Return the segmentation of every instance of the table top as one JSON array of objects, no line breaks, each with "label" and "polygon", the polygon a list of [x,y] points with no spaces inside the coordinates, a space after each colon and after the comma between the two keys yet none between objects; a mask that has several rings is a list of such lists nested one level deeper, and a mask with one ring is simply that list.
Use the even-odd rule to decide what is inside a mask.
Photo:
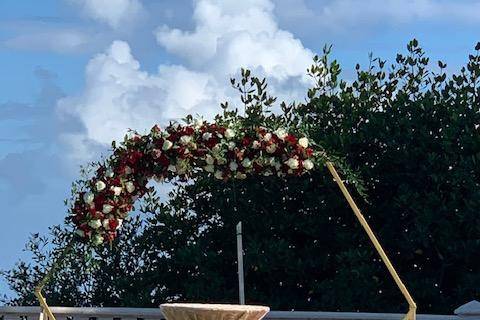
[{"label": "table top", "polygon": [[263,318],[269,311],[269,307],[264,306],[248,305],[218,304],[185,303],[169,303],[167,304],[162,304],[161,307],[163,313],[167,320],[216,320],[224,320],[228,319],[243,320],[258,320]]}]

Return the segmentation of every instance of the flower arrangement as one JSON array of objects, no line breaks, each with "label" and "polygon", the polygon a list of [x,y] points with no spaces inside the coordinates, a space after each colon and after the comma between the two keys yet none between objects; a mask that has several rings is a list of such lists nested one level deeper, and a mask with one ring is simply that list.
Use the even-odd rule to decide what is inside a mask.
[{"label": "flower arrangement", "polygon": [[168,181],[177,177],[184,180],[192,178],[200,174],[210,175],[219,180],[244,179],[253,174],[266,176],[275,175],[281,177],[289,175],[299,176],[313,169],[315,165],[314,151],[307,137],[294,135],[281,128],[273,130],[263,127],[242,127],[234,124],[226,126],[197,119],[191,121],[185,125],[174,123],[163,129],[155,125],[147,135],[141,135],[132,131],[119,146],[113,145],[113,154],[104,164],[99,166],[91,180],[87,181],[85,190],[78,191],[69,215],[76,228],[76,234],[82,239],[94,245],[113,241],[123,221],[133,208],[134,202],[148,191],[147,184],[150,179],[158,181]]}]

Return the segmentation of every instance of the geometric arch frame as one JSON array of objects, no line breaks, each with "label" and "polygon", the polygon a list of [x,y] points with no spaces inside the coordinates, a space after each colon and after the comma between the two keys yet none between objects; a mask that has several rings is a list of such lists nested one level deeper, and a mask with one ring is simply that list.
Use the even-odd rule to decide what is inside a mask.
[{"label": "geometric arch frame", "polygon": [[[394,281],[409,305],[409,309],[404,318],[406,320],[416,320],[416,304],[405,285],[402,281],[380,243],[363,215],[353,199],[331,161],[324,162],[359,222],[369,238],[371,243],[378,253]],[[270,155],[277,156],[282,160],[280,165],[290,174],[294,173],[299,175],[312,168],[305,169],[302,165],[302,162],[311,161],[312,152],[307,152],[307,146],[304,139],[302,144],[294,136],[286,134],[280,134],[278,130],[272,133],[264,132],[263,135],[268,135],[274,141],[275,149]],[[42,309],[49,320],[56,320],[42,293],[43,288],[51,277],[56,271],[57,267],[69,251],[68,247],[59,257],[57,261],[35,288],[34,293],[38,300]],[[228,133],[223,129],[219,135],[223,138],[229,135],[233,136],[232,132]],[[210,125],[216,131],[211,131],[215,134],[219,128],[214,125]],[[185,144],[181,147],[183,151],[190,145]],[[176,142],[182,141],[182,136],[178,136]],[[279,176],[282,169],[277,166]],[[270,144],[263,146],[267,148],[273,144],[267,141]],[[156,125],[151,131],[158,130]],[[287,162],[292,159],[296,160],[292,163]],[[209,131],[210,127],[207,127],[207,132],[210,137]],[[162,143],[167,140],[162,138]],[[187,143],[192,143],[190,139]],[[108,230],[108,222],[106,227]],[[252,141],[247,142],[252,144]],[[272,149],[270,148],[269,154]]]}]

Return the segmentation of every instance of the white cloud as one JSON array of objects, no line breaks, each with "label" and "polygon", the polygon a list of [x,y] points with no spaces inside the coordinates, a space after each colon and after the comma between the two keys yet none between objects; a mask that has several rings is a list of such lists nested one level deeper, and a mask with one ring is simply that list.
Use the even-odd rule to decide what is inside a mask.
[{"label": "white cloud", "polygon": [[358,0],[326,0],[316,1],[294,0],[275,0],[277,7],[276,12],[283,23],[289,26],[302,25],[310,31],[320,29],[326,31],[338,31],[350,33],[358,33],[379,25],[400,25],[418,22],[454,22],[462,24],[478,24],[480,20],[480,1],[476,0],[456,1],[428,0],[363,0],[360,6]]},{"label": "white cloud", "polygon": [[111,27],[115,29],[129,25],[139,19],[144,13],[144,8],[139,0],[69,0],[80,6],[86,14],[92,18],[107,24]]},{"label": "white cloud", "polygon": [[191,31],[184,31],[163,26],[157,30],[156,35],[159,43],[172,53],[184,58],[186,62],[197,68],[210,69],[216,73],[231,74],[237,71],[239,66],[253,68],[260,67],[271,77],[281,80],[294,76],[301,76],[305,74],[306,67],[311,61],[312,53],[303,46],[290,32],[279,29],[273,14],[274,5],[269,1],[265,0],[236,1],[205,0],[197,2],[194,12],[195,29]]},{"label": "white cloud", "polygon": [[[80,118],[86,129],[86,137],[93,142],[108,144],[115,139],[121,138],[129,128],[143,130],[151,127],[157,123],[180,117],[193,110],[199,108],[208,113],[210,107],[215,108],[219,93],[218,86],[208,74],[189,70],[182,66],[171,66],[161,65],[157,74],[150,74],[140,69],[140,64],[131,54],[129,45],[122,41],[115,41],[105,53],[97,55],[88,64],[86,70],[86,88],[82,95],[75,97],[70,97],[60,100],[59,105],[60,111],[68,114],[72,114]],[[69,134],[70,139],[77,144],[87,141],[83,138],[77,138]],[[77,146],[81,150],[87,151]]]},{"label": "white cloud", "polygon": [[178,119],[189,113],[198,114],[210,119],[218,111],[220,102],[236,98],[237,94],[231,89],[228,79],[237,73],[241,67],[249,67],[256,75],[268,77],[272,91],[282,99],[301,99],[305,96],[306,68],[311,64],[312,52],[303,47],[302,43],[289,32],[279,29],[273,14],[273,5],[267,0],[250,1],[240,4],[236,1],[199,0],[195,2],[194,18],[195,26],[193,31],[174,30],[164,26],[156,30],[157,41],[173,55],[181,58],[183,64],[171,65],[161,64],[155,74],[141,70],[140,63],[132,55],[129,45],[122,41],[115,41],[106,52],[95,56],[88,64],[86,71],[86,87],[81,95],[60,100],[59,110],[77,116],[86,128],[85,137],[68,137],[77,144],[87,141],[105,144],[122,137],[128,128],[144,131],[156,123],[163,124],[172,119]]},{"label": "white cloud", "polygon": [[31,31],[6,40],[3,43],[6,47],[25,50],[33,50],[50,51],[62,53],[69,52],[76,52],[84,50],[91,40],[91,38],[86,34],[80,31],[63,29],[47,29],[49,30],[35,31]]}]

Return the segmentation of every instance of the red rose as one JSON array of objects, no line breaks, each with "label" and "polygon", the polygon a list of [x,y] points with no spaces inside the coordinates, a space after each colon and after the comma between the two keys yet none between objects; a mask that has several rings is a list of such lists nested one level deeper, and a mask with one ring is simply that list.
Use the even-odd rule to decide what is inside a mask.
[{"label": "red rose", "polygon": [[249,146],[252,141],[252,139],[250,137],[246,136],[242,139],[242,145],[245,147]]},{"label": "red rose", "polygon": [[117,220],[115,219],[109,219],[108,223],[109,225],[110,230],[115,230],[118,226],[119,224]]},{"label": "red rose", "polygon": [[297,138],[294,136],[290,134],[289,134],[285,137],[285,141],[286,141],[291,144],[293,145],[297,143]]},{"label": "red rose", "polygon": [[168,167],[170,163],[170,161],[166,155],[162,153],[159,159],[158,159],[160,164],[164,167]]}]

